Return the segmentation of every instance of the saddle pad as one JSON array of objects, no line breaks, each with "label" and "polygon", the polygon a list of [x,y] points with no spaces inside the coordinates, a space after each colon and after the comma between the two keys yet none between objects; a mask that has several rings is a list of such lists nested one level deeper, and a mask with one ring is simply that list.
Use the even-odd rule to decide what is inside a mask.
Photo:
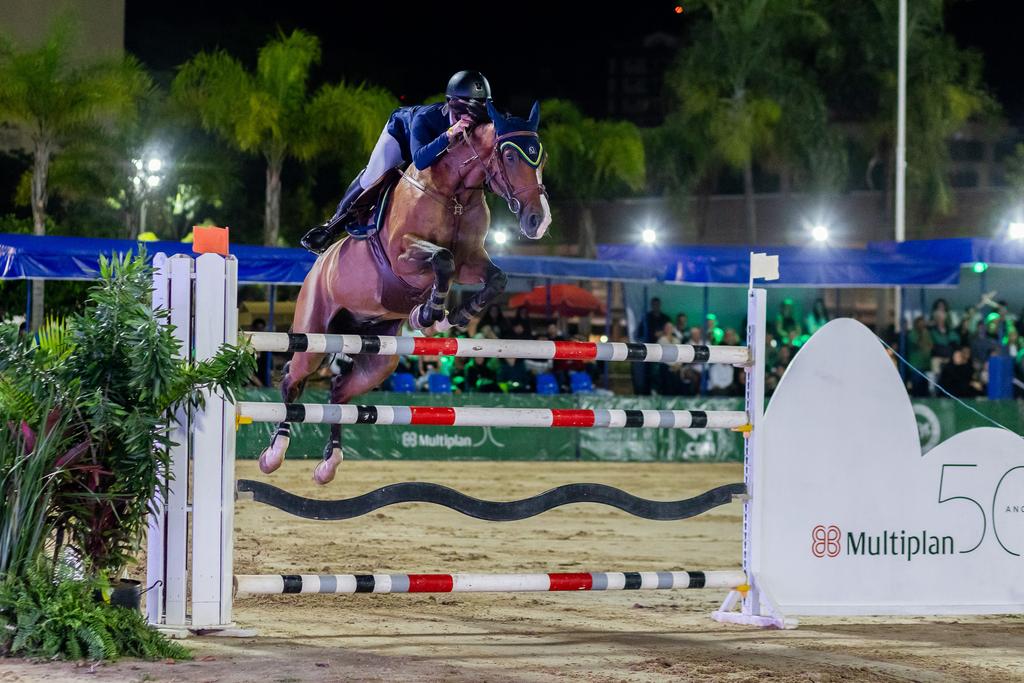
[{"label": "saddle pad", "polygon": [[412,286],[394,272],[392,264],[382,243],[380,237],[392,188],[388,188],[382,196],[377,213],[377,219],[378,231],[367,239],[368,245],[381,278],[381,287],[380,296],[381,304],[388,310],[405,314],[410,313],[416,305],[424,303],[428,297],[430,288],[422,289]]}]

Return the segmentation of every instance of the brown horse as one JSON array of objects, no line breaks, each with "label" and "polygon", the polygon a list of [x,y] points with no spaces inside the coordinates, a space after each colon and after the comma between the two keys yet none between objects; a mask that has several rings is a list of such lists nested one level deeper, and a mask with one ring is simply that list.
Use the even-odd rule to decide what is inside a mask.
[{"label": "brown horse", "polygon": [[[299,291],[292,332],[376,335],[394,335],[405,321],[429,334],[464,327],[504,291],[507,276],[491,262],[484,245],[491,217],[484,196],[484,188],[501,196],[518,219],[521,232],[530,239],[540,239],[545,233],[552,219],[542,179],[544,152],[537,135],[540,108],[535,102],[529,118],[504,117],[488,102],[492,123],[480,125],[450,145],[444,157],[423,172],[410,166],[380,201],[385,207],[379,214],[377,234],[359,242],[348,238],[329,247],[316,261]],[[350,371],[332,378],[330,403],[341,404],[378,386],[392,374],[399,360],[395,356],[356,355]],[[319,368],[325,357],[323,353],[297,352],[286,366],[281,391],[284,402],[297,402],[307,378]],[[331,426],[331,436],[312,478],[322,485],[331,481],[342,459],[340,424]],[[258,461],[264,474],[272,472],[282,465],[289,442],[290,425],[283,421]],[[446,302],[451,283],[485,286],[455,311],[447,311]]]}]

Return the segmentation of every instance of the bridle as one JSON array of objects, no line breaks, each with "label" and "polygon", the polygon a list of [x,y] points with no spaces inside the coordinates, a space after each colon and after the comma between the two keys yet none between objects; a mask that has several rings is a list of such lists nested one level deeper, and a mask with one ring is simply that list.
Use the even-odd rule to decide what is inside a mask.
[{"label": "bridle", "polygon": [[[497,158],[498,174],[492,173],[489,163],[483,160],[473,144],[468,131],[464,130],[462,134],[463,140],[472,152],[472,156],[462,162],[459,168],[463,168],[474,161],[480,164],[485,175],[485,185],[505,200],[510,211],[519,219],[523,204],[517,195],[539,188],[542,195],[547,196],[546,186],[541,182],[519,188],[514,187],[509,177],[503,161],[500,157],[500,148],[502,143],[512,138],[523,137],[531,137],[539,140],[538,134],[533,131],[513,131],[496,137],[492,150],[491,159]],[[457,194],[448,197],[412,177],[407,169],[402,171],[402,178],[422,192],[443,206],[450,209],[455,217],[463,215],[466,205],[459,201]],[[496,177],[500,175],[501,189],[495,184]],[[466,187],[470,190],[483,189]]]},{"label": "bridle", "polygon": [[503,188],[499,191],[495,184],[495,174],[489,169],[489,164],[483,161],[473,144],[467,130],[462,132],[464,141],[474,154],[462,163],[463,167],[474,161],[480,163],[485,175],[485,184],[493,191],[504,199],[510,211],[519,219],[522,208],[522,203],[517,196],[522,193],[538,189],[542,195],[547,196],[546,186],[542,183],[537,183],[519,188],[515,188],[509,178],[504,162],[500,154],[500,148],[503,141],[519,137],[531,137],[539,140],[538,134],[534,131],[514,131],[496,136],[491,155],[491,159],[497,159],[498,172]]}]

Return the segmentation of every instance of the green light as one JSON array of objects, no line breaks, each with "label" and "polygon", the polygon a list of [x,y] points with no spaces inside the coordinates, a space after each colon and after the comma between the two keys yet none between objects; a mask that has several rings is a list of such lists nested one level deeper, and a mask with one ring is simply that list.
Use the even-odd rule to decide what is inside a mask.
[{"label": "green light", "polygon": [[977,274],[984,273],[988,268],[988,264],[984,262],[976,262],[973,266],[973,272]]}]

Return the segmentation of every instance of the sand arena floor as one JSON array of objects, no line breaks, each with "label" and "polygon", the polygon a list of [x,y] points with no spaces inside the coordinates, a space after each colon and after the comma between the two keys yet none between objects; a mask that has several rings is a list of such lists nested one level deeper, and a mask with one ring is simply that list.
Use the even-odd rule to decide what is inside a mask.
[{"label": "sand arena floor", "polygon": [[[190,639],[197,661],[180,664],[127,662],[93,667],[0,660],[0,683],[30,681],[456,681],[1024,681],[1024,620],[1018,617],[803,619],[797,631],[763,631],[718,624],[707,617],[724,596],[718,590],[649,592],[313,596],[276,596],[238,600],[235,611],[238,625],[259,629],[256,639]],[[741,506],[736,502],[689,521],[649,523],[608,508],[580,505],[563,508],[526,521],[501,524],[480,522],[434,506],[412,504],[383,509],[363,519],[325,523],[298,519],[249,501],[236,506],[236,573],[338,573],[600,571],[739,568]],[[446,484],[482,498],[511,499],[534,494],[559,484],[582,481],[608,483],[646,497],[666,499],[687,496],[742,478],[739,464],[488,463],[363,461],[345,463],[333,485],[319,489],[310,481],[312,462],[290,461],[267,480],[293,492],[326,498],[347,497],[396,481],[425,480]],[[238,477],[261,478],[253,461],[239,462]]]}]

